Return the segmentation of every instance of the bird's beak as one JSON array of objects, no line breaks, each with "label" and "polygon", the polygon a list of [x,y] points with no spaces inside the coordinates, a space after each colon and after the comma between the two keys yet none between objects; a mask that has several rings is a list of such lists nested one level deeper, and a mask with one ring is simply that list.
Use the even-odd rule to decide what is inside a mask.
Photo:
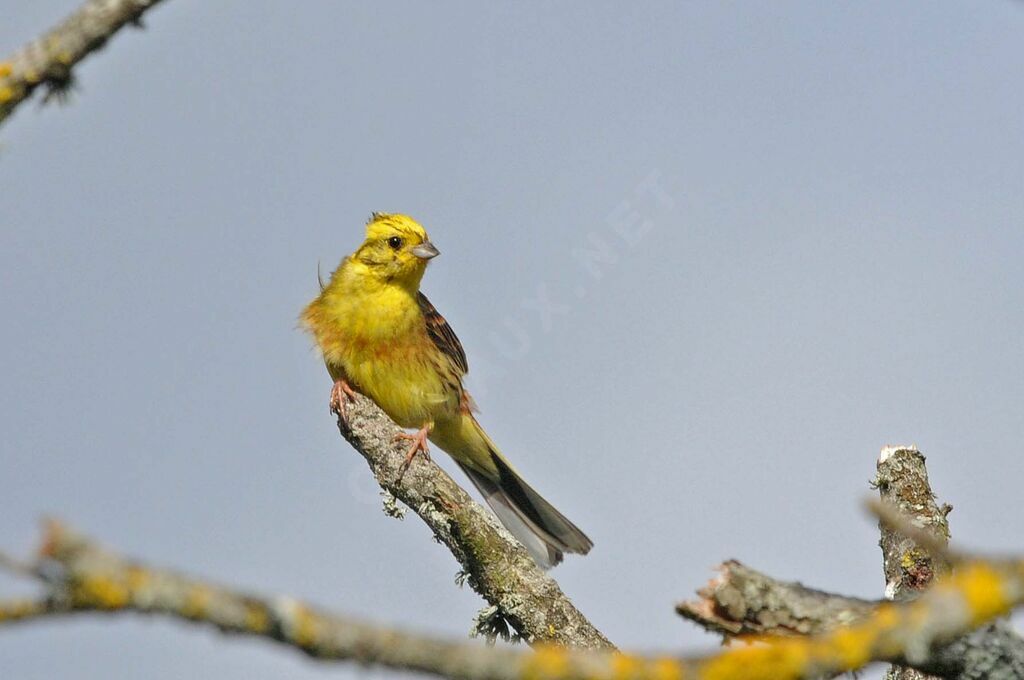
[{"label": "bird's beak", "polygon": [[440,254],[440,252],[430,241],[424,241],[424,242],[413,247],[410,251],[415,256],[424,260],[428,260]]}]

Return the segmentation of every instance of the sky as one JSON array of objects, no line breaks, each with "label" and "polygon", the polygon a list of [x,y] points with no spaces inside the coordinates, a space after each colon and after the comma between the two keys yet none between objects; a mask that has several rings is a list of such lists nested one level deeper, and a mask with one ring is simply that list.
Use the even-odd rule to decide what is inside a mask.
[{"label": "sky", "polygon": [[[406,628],[464,637],[483,600],[453,583],[458,565],[416,517],[387,518],[366,464],[339,436],[327,408],[331,381],[296,316],[316,292],[317,264],[326,272],[358,245],[371,211],[406,212],[421,221],[440,250],[422,285],[463,341],[481,422],[525,477],[596,541],[590,556],[569,558],[553,574],[581,610],[621,648],[639,651],[708,651],[718,640],[675,616],[672,606],[704,584],[720,561],[733,557],[780,578],[866,598],[883,595],[877,528],[862,510],[879,450],[886,444],[918,444],[960,547],[1020,553],[1024,310],[1024,6],[1010,2],[481,3],[167,1],[78,69],[79,87],[68,107],[25,105],[0,130],[0,481],[0,549],[27,555],[43,515],[56,516],[132,557],[259,593],[287,593],[336,611]],[[377,678],[387,672],[315,663],[289,650],[172,621],[125,616],[56,620],[0,630],[0,659],[9,678]],[[0,53],[18,47],[76,7],[70,0],[36,0],[3,15]],[[32,593],[32,585],[0,577],[0,594]],[[434,457],[465,484],[450,459]]]}]

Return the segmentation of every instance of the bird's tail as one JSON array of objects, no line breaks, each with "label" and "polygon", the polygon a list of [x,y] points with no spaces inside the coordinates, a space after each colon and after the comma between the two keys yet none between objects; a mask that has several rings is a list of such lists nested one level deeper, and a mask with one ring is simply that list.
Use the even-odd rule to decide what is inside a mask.
[{"label": "bird's tail", "polygon": [[464,414],[450,426],[435,429],[431,438],[452,456],[479,490],[504,526],[523,544],[541,567],[547,569],[559,563],[565,552],[587,554],[594,544],[584,533],[522,479],[470,414]]}]

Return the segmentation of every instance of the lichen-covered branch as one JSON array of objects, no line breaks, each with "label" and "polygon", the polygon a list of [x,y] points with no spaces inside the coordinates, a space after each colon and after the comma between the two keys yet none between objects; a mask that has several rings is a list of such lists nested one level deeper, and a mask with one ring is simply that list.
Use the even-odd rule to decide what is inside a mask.
[{"label": "lichen-covered branch", "polygon": [[[938,503],[930,485],[923,454],[913,446],[889,446],[883,448],[878,459],[875,484],[880,494],[879,516],[887,599],[902,601],[915,598],[936,579],[957,566],[949,564],[952,558],[948,546],[950,534],[947,517],[952,508],[947,504]],[[965,680],[1024,677],[1024,642],[1005,621],[995,621],[954,642],[935,654],[932,675],[927,675],[920,670],[893,665],[886,674],[887,680],[925,680],[936,677],[951,677]]]},{"label": "lichen-covered branch", "polygon": [[[877,474],[874,484],[878,489],[882,502],[889,504],[943,545],[949,540],[948,514],[952,506],[938,504],[929,483],[924,456],[913,446],[890,446],[882,449],[877,466]],[[886,583],[885,594],[888,599],[897,600],[911,599],[930,584],[935,575],[947,572],[949,567],[941,555],[934,555],[909,537],[880,522],[881,542]]]},{"label": "lichen-covered branch", "polygon": [[49,522],[37,562],[33,563],[32,573],[48,587],[41,598],[0,601],[0,624],[18,623],[48,617],[90,612],[97,613],[133,612],[168,616],[196,623],[211,625],[223,632],[261,637],[282,643],[320,660],[348,660],[395,669],[419,671],[457,678],[473,667],[481,646],[405,633],[332,614],[287,597],[263,598],[199,580],[172,571],[151,567],[126,559],[59,524]]},{"label": "lichen-covered branch", "polygon": [[116,33],[127,24],[139,25],[143,14],[162,0],[88,0],[76,11],[47,33],[27,44],[0,63],[0,124],[41,85],[53,93],[61,93],[71,85],[73,68],[88,55],[98,50]]},{"label": "lichen-covered branch", "polygon": [[[882,503],[891,507],[933,541],[942,547],[948,543],[949,533],[947,515],[952,508],[948,505],[939,506],[929,483],[924,456],[914,446],[887,446],[882,449],[877,464],[877,474],[874,483],[879,492]],[[943,556],[881,520],[879,524],[881,536],[880,545],[883,555],[883,568],[886,581],[885,594],[887,599],[899,601],[912,599],[929,586],[937,574],[946,573],[950,567]],[[919,671],[894,665],[887,671],[886,680],[934,680],[934,676],[927,676]]]},{"label": "lichen-covered branch", "polygon": [[463,680],[797,680],[854,670],[871,661],[899,661],[929,670],[938,662],[947,644],[1024,602],[1024,560],[967,562],[912,602],[879,604],[857,623],[816,636],[781,638],[749,646],[736,645],[712,656],[694,657],[629,655],[605,650],[586,650],[540,645],[535,649],[497,648],[398,631],[326,613],[288,597],[261,598],[128,560],[55,523],[50,523],[39,556],[24,569],[46,584],[46,594],[38,599],[0,601],[0,626],[81,612],[135,612],[173,617],[190,622],[214,626],[224,632],[249,635],[282,643],[321,660],[345,660]]},{"label": "lichen-covered branch", "polygon": [[[836,595],[777,580],[732,560],[719,566],[719,575],[698,593],[699,599],[678,604],[677,611],[684,617],[725,636],[792,636],[819,634],[865,620],[881,603]],[[880,519],[889,599],[906,600],[917,595],[938,575],[949,573],[948,525],[945,519],[950,507],[936,503],[929,484],[923,456],[914,447],[885,447],[880,458],[876,483],[883,501],[870,504]],[[930,677],[955,678],[959,680],[1024,677],[1024,642],[1005,621],[996,621],[931,652],[929,660],[911,668],[893,666],[889,677],[899,680],[920,680]]]},{"label": "lichen-covered branch", "polygon": [[[1003,597],[1015,588],[997,584],[990,564],[965,559],[954,573],[944,577],[918,600],[900,603],[872,602],[812,590],[796,583],[780,582],[736,562],[728,562],[721,566],[721,575],[700,591],[701,599],[679,605],[680,614],[711,630],[761,641],[777,650],[786,649],[789,641],[801,641],[793,655],[805,654],[813,660],[829,653],[824,640],[838,645],[843,658],[853,658],[856,653],[871,653],[873,660],[892,662],[913,671],[958,680],[1007,679],[1024,677],[1024,652],[1015,633],[1002,621],[991,622],[964,636],[934,636],[928,641],[903,636],[902,626],[934,630],[946,616],[969,609],[987,609],[985,599]],[[817,666],[820,676],[834,675],[842,670],[836,666]],[[901,639],[902,651],[891,655],[894,634]],[[750,677],[798,677],[786,674],[776,675],[776,667],[770,673]],[[964,595],[976,599],[972,605],[959,598]],[[893,623],[895,612],[904,623]]]},{"label": "lichen-covered branch", "polygon": [[719,565],[719,574],[697,593],[700,599],[679,603],[676,609],[679,614],[709,630],[728,636],[794,636],[819,635],[839,626],[852,624],[865,618],[880,603],[847,597],[808,588],[798,583],[780,581],[755,570],[735,560],[731,560]]},{"label": "lichen-covered branch", "polygon": [[613,645],[580,613],[552,579],[540,569],[519,542],[501,527],[490,512],[479,505],[436,464],[418,455],[403,475],[402,468],[407,446],[395,442],[399,429],[371,400],[361,396],[347,406],[349,428],[339,420],[339,429],[348,442],[365,458],[381,488],[417,513],[459,562],[469,585],[496,609],[495,616],[505,620],[530,643],[547,643],[591,649],[614,649]]}]

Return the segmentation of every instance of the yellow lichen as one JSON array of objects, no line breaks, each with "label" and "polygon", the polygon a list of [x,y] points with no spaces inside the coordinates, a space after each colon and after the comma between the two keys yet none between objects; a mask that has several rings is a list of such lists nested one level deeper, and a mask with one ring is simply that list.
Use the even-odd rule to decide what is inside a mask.
[{"label": "yellow lichen", "polygon": [[37,612],[39,608],[36,602],[29,600],[23,600],[6,605],[0,609],[0,623],[7,621],[15,621],[29,616]]},{"label": "yellow lichen", "polygon": [[892,604],[887,603],[879,605],[875,610],[873,617],[879,628],[887,630],[893,629],[899,625],[901,618],[899,610]]},{"label": "yellow lichen", "polygon": [[644,664],[639,658],[627,654],[617,653],[612,656],[611,661],[611,674],[612,680],[630,680],[639,676]]},{"label": "yellow lichen", "polygon": [[972,626],[1008,612],[1012,603],[1007,595],[1005,576],[989,565],[982,563],[971,563],[957,570],[949,582],[960,591],[969,608]]},{"label": "yellow lichen", "polygon": [[74,600],[83,605],[105,609],[118,609],[123,607],[130,601],[129,592],[123,583],[104,576],[87,577],[77,584],[73,591]]},{"label": "yellow lichen", "polygon": [[12,72],[13,68],[11,62],[0,62],[0,78],[8,77]]},{"label": "yellow lichen", "polygon": [[134,592],[146,587],[150,581],[149,573],[145,569],[138,567],[129,567],[126,572],[126,579],[128,588]]},{"label": "yellow lichen", "polygon": [[651,665],[650,672],[651,680],[683,680],[683,670],[680,664],[672,658],[664,657],[653,661]]},{"label": "yellow lichen", "polygon": [[261,605],[255,604],[251,604],[246,607],[245,620],[245,627],[250,631],[256,633],[262,633],[268,630],[270,625],[270,619],[266,611]]},{"label": "yellow lichen", "polygon": [[565,650],[554,646],[542,645],[537,647],[534,653],[527,658],[523,671],[524,680],[552,680],[566,676],[568,671],[568,663]]},{"label": "yellow lichen", "polygon": [[13,88],[9,86],[4,86],[0,85],[0,104],[6,103],[15,98],[15,92]]},{"label": "yellow lichen", "polygon": [[918,549],[914,548],[903,553],[901,557],[901,567],[905,570],[912,569],[920,561],[926,558],[926,553]]},{"label": "yellow lichen", "polygon": [[300,647],[309,648],[313,647],[316,640],[318,631],[316,621],[309,611],[304,606],[297,606],[293,612],[292,630],[295,643]]},{"label": "yellow lichen", "polygon": [[25,81],[30,84],[38,84],[41,80],[41,75],[37,71],[31,70],[26,70],[23,77]]},{"label": "yellow lichen", "polygon": [[193,586],[188,592],[180,613],[185,617],[194,619],[203,618],[206,614],[209,602],[212,596],[212,592],[207,586]]},{"label": "yellow lichen", "polygon": [[849,628],[842,628],[837,630],[830,636],[831,650],[845,669],[852,670],[858,668],[868,662],[872,656],[872,650],[878,636],[877,620]]},{"label": "yellow lichen", "polygon": [[747,680],[784,680],[802,677],[811,657],[809,644],[803,640],[777,639],[765,645],[732,649],[707,661],[700,669],[700,680],[733,680],[741,677]]}]

